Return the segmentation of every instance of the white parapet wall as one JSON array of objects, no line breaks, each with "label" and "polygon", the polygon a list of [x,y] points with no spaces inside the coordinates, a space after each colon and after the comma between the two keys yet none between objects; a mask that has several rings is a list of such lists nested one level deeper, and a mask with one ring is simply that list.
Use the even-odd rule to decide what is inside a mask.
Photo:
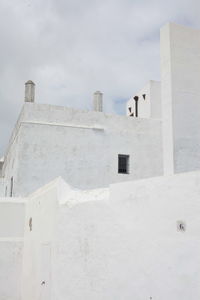
[{"label": "white parapet wall", "polygon": [[186,300],[190,299],[198,300],[200,296],[199,283],[200,221],[199,217],[200,211],[200,172],[189,172],[165,177],[161,177],[115,184],[108,189],[101,189],[86,191],[73,190],[60,179],[54,181],[32,195],[28,203],[26,221],[31,227],[26,225],[22,296],[22,300],[40,300],[41,295],[46,299],[66,300],[66,294],[69,300],[82,300],[139,299]]},{"label": "white parapet wall", "polygon": [[22,264],[24,235],[25,215],[25,204],[24,199],[14,198],[0,198],[0,299],[4,300],[21,300],[21,294]]},{"label": "white parapet wall", "polygon": [[105,300],[116,299],[136,300],[150,299],[175,300],[179,299],[186,300],[190,299],[198,300],[200,296],[199,281],[200,224],[199,216],[200,212],[200,172],[162,177],[118,184],[112,186],[109,200],[81,202],[71,207],[64,205],[59,210],[58,222],[54,252],[55,262],[53,276],[55,299],[64,300],[67,294],[69,299]]},{"label": "white parapet wall", "polygon": [[53,274],[52,264],[55,260],[53,253],[54,241],[55,237],[54,233],[56,225],[57,210],[59,203],[59,199],[62,199],[62,191],[65,190],[64,194],[66,194],[68,190],[67,185],[59,178],[43,187],[31,195],[29,198],[26,209],[26,216],[25,239],[23,261],[23,270],[22,281],[23,283],[21,293],[22,297],[21,300],[35,300],[46,299],[51,300],[55,299],[53,296],[53,289],[52,272]]}]

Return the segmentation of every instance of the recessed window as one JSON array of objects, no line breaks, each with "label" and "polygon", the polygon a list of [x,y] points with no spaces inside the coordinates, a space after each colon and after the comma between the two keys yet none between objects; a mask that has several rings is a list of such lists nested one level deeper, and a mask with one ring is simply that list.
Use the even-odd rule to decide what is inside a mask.
[{"label": "recessed window", "polygon": [[118,173],[123,174],[128,174],[129,172],[129,155],[119,154],[118,157]]}]

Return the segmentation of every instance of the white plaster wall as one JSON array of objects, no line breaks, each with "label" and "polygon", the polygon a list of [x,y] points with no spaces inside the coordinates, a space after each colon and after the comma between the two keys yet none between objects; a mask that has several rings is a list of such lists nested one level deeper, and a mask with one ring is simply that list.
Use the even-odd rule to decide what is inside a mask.
[{"label": "white plaster wall", "polygon": [[22,267],[23,246],[24,228],[25,204],[23,200],[21,199],[0,198],[0,300],[21,300],[21,289]]},{"label": "white plaster wall", "polygon": [[161,98],[161,82],[152,80],[150,82],[150,92],[151,110],[151,118],[160,119],[162,118]]},{"label": "white plaster wall", "polygon": [[17,176],[19,159],[18,158],[19,153],[18,152],[19,149],[18,144],[19,146],[18,137],[18,133],[20,129],[20,122],[24,115],[24,108],[22,108],[22,110],[20,114],[17,122],[10,138],[7,150],[4,156],[4,162],[2,170],[2,177],[4,178],[3,195],[1,196],[10,197],[11,193],[11,179],[13,176],[13,191],[12,196],[19,196],[15,194],[15,191],[16,183],[15,179]]},{"label": "white plaster wall", "polygon": [[13,237],[16,238],[23,237],[24,233],[24,228],[25,208],[25,203],[17,198],[0,198],[0,234],[1,238]]},{"label": "white plaster wall", "polygon": [[[21,300],[40,300],[44,299],[53,300],[52,295],[52,287],[53,283],[52,278],[52,247],[54,239],[54,232],[57,213],[58,201],[58,196],[62,199],[62,186],[63,184],[61,179],[57,179],[34,193],[31,195],[26,207],[26,216],[25,239],[23,262],[23,270],[21,290],[22,296]],[[32,221],[32,229],[30,230],[29,222],[31,217]],[[65,186],[64,189],[68,189]]]},{"label": "white plaster wall", "polygon": [[[59,210],[57,231],[55,233],[56,240],[53,255],[55,259],[52,266],[52,274],[54,299],[65,300],[66,296],[70,300],[97,300],[124,299],[128,300],[136,299],[141,300],[145,299],[166,300],[189,299],[198,300],[200,296],[199,278],[200,274],[200,255],[200,243],[199,239],[200,229],[200,204],[199,200],[200,192],[200,172],[162,177],[112,185],[110,200],[90,201],[70,206],[66,203]],[[186,223],[186,232],[177,232],[177,223],[180,219]]]},{"label": "white plaster wall", "polygon": [[[121,116],[108,116],[102,113],[94,112],[86,112],[60,107],[27,103],[24,107],[23,113],[21,117],[21,124],[16,138],[13,144],[14,149],[9,152],[12,160],[14,155],[14,167],[4,171],[9,184],[11,176],[14,176],[14,195],[27,195],[56,177],[61,176],[72,186],[83,189],[90,188],[107,187],[110,183],[154,176],[162,174],[161,122],[158,120],[137,120]],[[130,174],[118,174],[118,154],[130,154]]]},{"label": "white plaster wall", "polygon": [[[157,81],[150,80],[145,86],[144,88],[139,91],[136,95],[139,97],[138,104],[138,117],[141,118],[148,118],[161,119],[161,83]],[[131,116],[132,112],[133,113],[135,118],[135,100],[133,99],[134,95],[127,103],[126,108],[126,112],[127,116]],[[146,95],[144,100],[143,96],[144,95],[144,93]],[[129,109],[129,108],[131,108],[131,113]]]},{"label": "white plaster wall", "polygon": [[2,178],[0,178],[0,197],[3,197],[5,195],[4,184],[4,179]]},{"label": "white plaster wall", "polygon": [[0,177],[2,177],[2,171],[3,165],[3,161],[4,160],[0,159]]},{"label": "white plaster wall", "polygon": [[1,240],[1,237],[0,240],[0,299],[3,300],[21,300],[21,291],[20,287],[21,285],[22,263],[23,243],[23,241],[7,240]]},{"label": "white plaster wall", "polygon": [[[58,219],[60,216],[58,207],[64,203],[69,209],[77,203],[83,202],[84,203],[95,200],[100,201],[108,199],[109,195],[108,189],[104,189],[85,191],[74,190],[60,178],[58,178],[40,189],[31,195],[26,207],[25,236],[24,241],[23,270],[21,290],[22,300],[37,300],[46,299],[50,300],[57,299],[57,293],[55,289],[55,281],[59,280],[55,271],[56,264],[58,259],[57,255],[57,251],[59,247],[59,243],[57,243],[57,231]],[[29,223],[30,218],[32,218],[32,230],[30,230]],[[45,281],[45,285],[41,283]]]},{"label": "white plaster wall", "polygon": [[170,166],[171,172],[173,172],[172,162],[174,165],[174,173],[187,171],[198,170],[200,167],[200,145],[199,141],[200,137],[200,87],[199,83],[200,73],[200,58],[199,54],[200,48],[200,30],[196,30],[175,24],[168,24],[161,32],[161,47],[162,83],[163,105],[165,109],[166,118],[164,120],[164,136],[165,142],[164,147],[168,153],[165,164]]},{"label": "white plaster wall", "polygon": [[162,117],[163,123],[162,121],[163,153],[163,160],[164,174],[168,175],[174,173],[174,155],[173,151],[174,147],[173,140],[173,132],[172,109],[172,92],[171,61],[171,47],[170,28],[170,24],[168,24],[162,28],[161,27],[160,35],[161,71],[161,88],[162,110]]}]

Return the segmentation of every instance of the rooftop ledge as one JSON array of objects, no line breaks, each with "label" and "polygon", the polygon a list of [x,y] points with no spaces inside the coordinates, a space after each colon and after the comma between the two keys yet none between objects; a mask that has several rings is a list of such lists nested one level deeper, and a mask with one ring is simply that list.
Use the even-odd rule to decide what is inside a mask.
[{"label": "rooftop ledge", "polygon": [[103,127],[98,125],[90,126],[85,125],[69,124],[65,123],[49,122],[32,121],[22,121],[21,124],[35,124],[40,125],[57,126],[67,127],[78,128],[88,129],[99,130],[104,130],[104,128]]}]

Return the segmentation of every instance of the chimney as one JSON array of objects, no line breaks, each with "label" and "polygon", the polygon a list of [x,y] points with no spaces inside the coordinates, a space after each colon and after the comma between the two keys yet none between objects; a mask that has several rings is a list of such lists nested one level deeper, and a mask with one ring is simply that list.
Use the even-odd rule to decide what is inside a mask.
[{"label": "chimney", "polygon": [[35,85],[33,81],[30,80],[26,82],[25,85],[25,102],[31,102],[33,103],[35,99]]},{"label": "chimney", "polygon": [[103,93],[99,92],[101,91],[96,91],[93,96],[93,107],[94,111],[102,112],[103,110]]}]

